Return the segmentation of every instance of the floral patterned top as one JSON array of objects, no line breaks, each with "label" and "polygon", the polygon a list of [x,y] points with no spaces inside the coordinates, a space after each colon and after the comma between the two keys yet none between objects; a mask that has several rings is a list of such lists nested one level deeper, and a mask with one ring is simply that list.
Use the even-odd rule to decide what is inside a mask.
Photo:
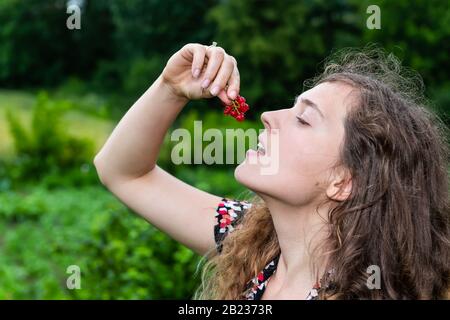
[{"label": "floral patterned top", "polygon": [[[251,207],[251,203],[234,199],[223,198],[219,203],[216,209],[216,214],[217,222],[214,228],[214,235],[216,243],[216,249],[220,254],[222,250],[222,242],[228,234],[234,230],[236,226],[241,220],[246,211]],[[278,255],[272,259],[259,274],[248,282],[245,291],[245,296],[247,300],[260,300],[266,288],[269,278],[275,273],[280,256]],[[319,280],[310,291],[305,300],[313,300],[317,299],[319,290],[322,288]]]}]

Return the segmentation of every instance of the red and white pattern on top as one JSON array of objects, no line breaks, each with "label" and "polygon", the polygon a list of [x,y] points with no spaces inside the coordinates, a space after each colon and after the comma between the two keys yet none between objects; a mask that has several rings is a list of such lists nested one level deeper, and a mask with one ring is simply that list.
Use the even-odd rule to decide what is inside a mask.
[{"label": "red and white pattern on top", "polygon": [[231,232],[234,230],[235,226],[243,216],[246,210],[247,210],[251,207],[251,203],[244,201],[231,200],[224,198],[219,203],[217,207],[215,215],[217,219],[217,223],[215,227],[215,237],[218,248],[221,246],[221,242],[229,232]]},{"label": "red and white pattern on top", "polygon": [[[267,284],[270,278],[276,271],[276,270],[280,256],[278,256],[268,263],[262,271],[246,285],[249,289],[245,295],[246,300],[260,300],[267,286]],[[320,281],[317,281],[309,292],[305,300],[317,300],[319,292],[322,288]],[[332,272],[331,270],[329,274]],[[327,288],[327,286],[324,287]]]},{"label": "red and white pattern on top", "polygon": [[247,284],[247,288],[249,288],[249,290],[245,297],[248,300],[260,300],[264,292],[267,285],[269,279],[276,270],[279,258],[279,254],[277,257],[267,264],[263,270]]}]

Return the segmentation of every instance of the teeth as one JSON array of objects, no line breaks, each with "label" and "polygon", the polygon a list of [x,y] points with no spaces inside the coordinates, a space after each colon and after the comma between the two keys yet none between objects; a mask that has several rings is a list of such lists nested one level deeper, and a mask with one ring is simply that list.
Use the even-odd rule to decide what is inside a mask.
[{"label": "teeth", "polygon": [[262,152],[260,153],[265,154],[265,150],[262,144],[261,143],[260,141],[257,146],[257,151]]}]

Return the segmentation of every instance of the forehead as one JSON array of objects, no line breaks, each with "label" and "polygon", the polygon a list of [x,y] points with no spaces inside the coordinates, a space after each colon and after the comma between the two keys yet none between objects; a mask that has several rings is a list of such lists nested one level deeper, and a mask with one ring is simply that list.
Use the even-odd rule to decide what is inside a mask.
[{"label": "forehead", "polygon": [[350,104],[354,90],[354,88],[348,84],[341,82],[324,82],[304,92],[300,96],[300,98],[309,99],[317,105],[327,119],[341,119],[346,115],[347,108]]}]

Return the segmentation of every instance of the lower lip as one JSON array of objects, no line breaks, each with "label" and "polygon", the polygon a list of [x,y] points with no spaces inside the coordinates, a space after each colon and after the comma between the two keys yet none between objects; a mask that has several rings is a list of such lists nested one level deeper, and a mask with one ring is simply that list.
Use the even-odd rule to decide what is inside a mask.
[{"label": "lower lip", "polygon": [[260,152],[252,149],[248,149],[246,153],[246,155],[251,156],[262,156],[264,155]]}]

